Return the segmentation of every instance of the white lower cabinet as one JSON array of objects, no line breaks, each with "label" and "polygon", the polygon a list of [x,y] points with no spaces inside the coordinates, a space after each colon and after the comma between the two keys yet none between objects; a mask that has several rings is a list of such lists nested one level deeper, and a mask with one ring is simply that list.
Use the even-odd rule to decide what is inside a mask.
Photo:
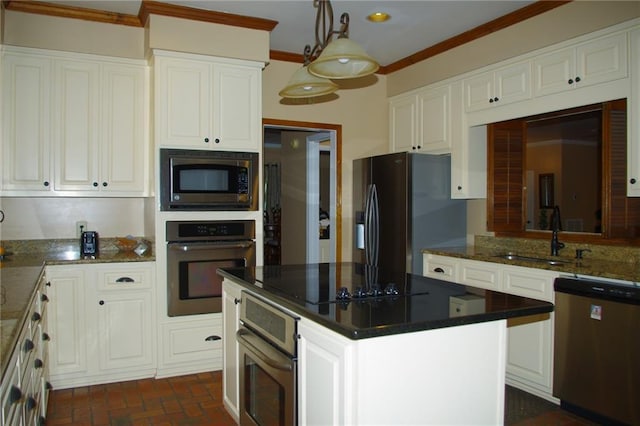
[{"label": "white lower cabinet", "polygon": [[48,301],[46,280],[43,274],[38,282],[33,298],[30,303],[27,317],[25,322],[20,329],[16,345],[10,355],[10,359],[7,368],[2,377],[0,388],[0,425],[40,425],[45,423],[48,394],[50,388],[47,364],[47,346],[48,334],[47,329]]},{"label": "white lower cabinet", "polygon": [[154,321],[155,315],[154,267],[152,262],[130,263],[110,263],[91,265],[47,266],[47,276],[51,284],[49,297],[50,303],[48,320],[51,338],[49,346],[50,354],[49,370],[54,388],[64,388],[154,376],[156,364],[155,348],[156,344]]},{"label": "white lower cabinet", "polygon": [[[424,276],[452,281],[462,284],[550,302],[554,301],[553,283],[558,274],[552,271],[465,259],[461,258],[424,253]],[[506,372],[506,383],[551,401],[558,401],[552,396],[553,360],[553,313],[544,315],[520,318],[508,321],[508,346]]]},{"label": "white lower cabinet", "polygon": [[238,344],[235,337],[239,326],[241,287],[229,280],[224,279],[223,284],[223,338],[222,342],[223,348],[223,398],[224,406],[235,421],[239,421],[239,376],[238,355],[239,351]]},{"label": "white lower cabinet", "polygon": [[161,343],[159,348],[161,357],[156,378],[218,370],[222,369],[222,314],[217,314],[195,315],[161,324]]}]

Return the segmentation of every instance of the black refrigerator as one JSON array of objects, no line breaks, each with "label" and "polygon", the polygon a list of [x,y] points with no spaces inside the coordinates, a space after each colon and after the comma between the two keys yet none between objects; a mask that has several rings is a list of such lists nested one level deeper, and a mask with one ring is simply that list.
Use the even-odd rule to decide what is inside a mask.
[{"label": "black refrigerator", "polygon": [[395,153],[353,160],[353,202],[355,223],[353,261],[361,265],[368,275],[367,282],[375,284],[403,283],[407,273],[422,275],[422,248],[465,246],[466,242],[466,200],[451,200],[451,155],[435,155],[415,153]]}]

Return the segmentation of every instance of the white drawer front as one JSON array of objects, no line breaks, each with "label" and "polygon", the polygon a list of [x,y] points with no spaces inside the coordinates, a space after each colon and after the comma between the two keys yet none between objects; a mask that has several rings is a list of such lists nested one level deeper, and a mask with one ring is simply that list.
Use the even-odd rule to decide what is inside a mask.
[{"label": "white drawer front", "polygon": [[553,300],[553,281],[558,274],[553,272],[530,268],[520,267],[512,267],[506,266],[503,270],[504,291],[511,294],[552,302]]},{"label": "white drawer front", "polygon": [[131,266],[119,266],[116,267],[112,266],[107,269],[102,269],[98,271],[98,282],[101,290],[115,290],[120,291],[130,289],[138,290],[152,287],[152,268],[149,266],[141,266],[137,265]]},{"label": "white drawer front", "polygon": [[423,263],[423,275],[434,278],[450,281],[456,281],[458,277],[458,272],[457,268],[458,262],[458,258],[453,258],[428,254],[425,253]]},{"label": "white drawer front", "polygon": [[[221,316],[216,318],[207,325],[188,323],[165,324],[163,333],[164,341],[164,358],[166,363],[176,363],[209,360],[212,364],[215,358],[221,358],[222,354],[222,321]],[[219,340],[212,336],[220,337]]]},{"label": "white drawer front", "polygon": [[491,290],[500,290],[501,286],[500,280],[499,265],[483,262],[472,261],[466,260],[462,260],[460,264],[460,283]]}]

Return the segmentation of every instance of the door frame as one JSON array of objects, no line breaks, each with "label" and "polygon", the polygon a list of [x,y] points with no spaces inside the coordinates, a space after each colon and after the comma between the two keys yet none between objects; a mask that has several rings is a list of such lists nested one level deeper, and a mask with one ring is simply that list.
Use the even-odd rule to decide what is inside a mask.
[{"label": "door frame", "polygon": [[335,223],[335,228],[331,228],[331,233],[336,236],[332,239],[334,243],[331,251],[335,251],[335,262],[342,262],[342,155],[342,126],[336,124],[309,122],[263,118],[263,135],[265,127],[273,127],[296,131],[307,131],[331,133],[335,136],[335,205],[330,214],[330,220],[332,224]]}]

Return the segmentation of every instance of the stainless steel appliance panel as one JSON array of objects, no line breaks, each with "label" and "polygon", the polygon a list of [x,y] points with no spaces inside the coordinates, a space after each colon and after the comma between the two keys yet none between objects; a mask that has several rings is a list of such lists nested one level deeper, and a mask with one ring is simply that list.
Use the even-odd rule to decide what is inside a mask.
[{"label": "stainless steel appliance panel", "polygon": [[[412,153],[396,153],[354,160],[353,164],[355,236],[353,261],[366,265],[371,265],[371,259],[377,259],[376,267],[383,271],[395,271],[379,278],[381,282],[400,282],[404,280],[404,275],[409,272],[422,273],[422,249],[429,247],[457,246],[466,244],[466,201],[450,199],[450,156]],[[373,186],[377,203],[367,200]],[[378,223],[373,225],[369,223],[371,217],[378,217]],[[374,213],[367,213],[369,204],[374,204]],[[378,242],[371,247],[370,241]],[[374,251],[373,255],[368,254],[370,250]]]},{"label": "stainless steel appliance panel", "polygon": [[[640,424],[640,307],[637,299],[616,296],[640,293],[640,288],[610,286],[589,281],[569,282],[576,289],[558,290],[557,278],[555,304],[555,335],[553,395],[560,398],[565,408],[595,416],[594,420],[605,422],[610,419],[627,424]],[[594,287],[596,294],[589,290]]]}]

